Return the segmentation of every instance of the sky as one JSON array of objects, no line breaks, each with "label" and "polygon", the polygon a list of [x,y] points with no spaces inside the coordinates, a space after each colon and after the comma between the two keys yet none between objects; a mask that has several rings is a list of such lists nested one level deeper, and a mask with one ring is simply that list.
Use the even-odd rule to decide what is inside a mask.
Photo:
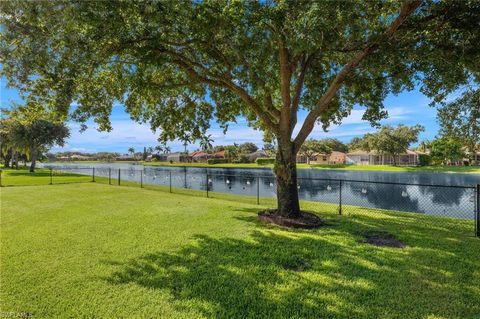
[{"label": "sky", "polygon": [[[79,133],[80,125],[74,122],[69,122],[68,125],[71,131],[71,136],[63,147],[53,147],[52,152],[72,151],[87,152],[111,151],[121,153],[127,153],[128,148],[132,147],[137,151],[142,151],[144,146],[148,147],[158,145],[157,140],[159,133],[152,132],[148,124],[139,124],[132,121],[122,105],[116,104],[113,108],[111,119],[113,130],[109,132],[97,132],[94,122],[86,123],[90,126],[86,131]],[[418,90],[408,91],[397,96],[391,95],[387,97],[384,103],[389,114],[388,118],[381,121],[382,125],[388,124],[393,125],[403,124],[409,125],[422,124],[426,131],[420,134],[419,140],[434,138],[438,134],[439,126],[436,119],[436,109],[428,106],[430,100]],[[344,142],[350,141],[352,137],[362,136],[363,134],[376,131],[369,123],[361,119],[364,111],[361,107],[355,107],[350,116],[344,119],[341,125],[329,127],[328,132],[324,132],[321,125],[316,125],[310,136],[312,138],[323,138],[327,137],[336,138]],[[248,142],[253,142],[259,146],[263,146],[262,133],[247,126],[246,121],[239,117],[236,124],[230,124],[228,132],[224,135],[223,130],[213,121],[209,132],[214,140],[213,145],[221,145]],[[7,107],[13,102],[22,103],[21,98],[16,90],[12,88],[7,88],[5,79],[0,79],[0,103],[1,107]],[[185,149],[180,141],[173,141],[168,144],[173,152]],[[300,111],[298,118],[298,124],[294,133],[298,130],[306,115],[306,111]],[[200,147],[198,143],[187,146],[191,152]]]}]

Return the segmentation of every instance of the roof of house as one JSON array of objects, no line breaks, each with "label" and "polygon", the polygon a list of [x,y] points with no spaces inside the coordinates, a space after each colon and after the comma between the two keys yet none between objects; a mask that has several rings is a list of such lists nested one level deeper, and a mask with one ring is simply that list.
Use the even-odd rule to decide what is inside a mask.
[{"label": "roof of house", "polygon": [[189,154],[189,155],[193,157],[207,157],[211,155],[207,153],[202,151],[196,151]]},{"label": "roof of house", "polygon": [[219,151],[213,154],[214,157],[225,157],[225,150],[221,150],[223,151]]},{"label": "roof of house", "polygon": [[356,150],[351,152],[350,152],[346,154],[347,156],[352,155],[370,155],[371,153],[367,151],[363,150]]},{"label": "roof of house", "polygon": [[332,151],[330,155],[333,156],[344,156],[347,155],[343,152],[336,151]]},{"label": "roof of house", "polygon": [[411,155],[415,155],[424,154],[421,152],[411,150],[408,150],[407,149],[406,154]]},{"label": "roof of house", "polygon": [[186,154],[182,152],[175,152],[174,153],[170,153],[166,156],[168,157],[169,156],[191,156],[188,154]]},{"label": "roof of house", "polygon": [[257,155],[267,156],[267,154],[264,150],[258,149],[260,150],[256,150],[256,151],[249,154],[248,155],[248,156]]}]

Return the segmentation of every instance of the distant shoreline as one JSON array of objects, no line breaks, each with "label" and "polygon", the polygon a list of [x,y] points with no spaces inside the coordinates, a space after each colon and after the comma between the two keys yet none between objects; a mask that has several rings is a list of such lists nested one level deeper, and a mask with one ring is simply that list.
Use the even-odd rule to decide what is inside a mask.
[{"label": "distant shoreline", "polygon": [[[338,170],[367,171],[405,172],[423,172],[446,173],[471,173],[480,174],[480,166],[404,166],[382,165],[364,165],[312,164],[307,164],[301,163],[296,165],[298,169],[315,169]],[[177,162],[172,163],[168,162],[119,161],[108,162],[100,161],[59,161],[55,162],[45,162],[44,164],[52,163],[53,164],[87,164],[91,163],[108,164],[112,164],[116,165],[121,164],[140,164],[146,166],[164,166],[187,167],[227,168],[273,168],[273,164],[263,165],[259,165],[255,163],[232,163],[224,164],[191,163]]]}]

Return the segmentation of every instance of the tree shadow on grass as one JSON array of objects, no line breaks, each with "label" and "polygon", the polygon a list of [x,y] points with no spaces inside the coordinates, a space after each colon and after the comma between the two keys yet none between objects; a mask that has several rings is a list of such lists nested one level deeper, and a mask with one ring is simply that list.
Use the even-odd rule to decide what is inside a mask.
[{"label": "tree shadow on grass", "polygon": [[[459,277],[475,269],[461,269],[476,266],[461,262],[463,258],[445,251],[377,248],[361,243],[347,231],[332,228],[326,232],[320,230],[313,232],[295,232],[277,229],[257,229],[247,239],[215,238],[203,235],[196,236],[193,242],[174,253],[158,252],[144,255],[124,263],[108,262],[115,269],[106,280],[111,284],[136,284],[143,287],[165,291],[172,296],[174,305],[180,311],[188,307],[208,317],[223,318],[267,317],[272,318],[299,317],[304,318],[377,318],[381,317],[402,318],[418,318],[433,315],[452,317],[467,317],[480,306],[467,308],[465,304],[470,303],[475,297],[475,289],[464,280],[450,280],[453,273],[461,268]],[[447,281],[451,286],[443,286]],[[443,288],[432,289],[436,285]]]}]

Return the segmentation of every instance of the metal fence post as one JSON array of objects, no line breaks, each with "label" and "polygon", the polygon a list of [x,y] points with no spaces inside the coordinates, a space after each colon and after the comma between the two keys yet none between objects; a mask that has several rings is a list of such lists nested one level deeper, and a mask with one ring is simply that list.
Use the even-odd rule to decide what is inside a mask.
[{"label": "metal fence post", "polygon": [[95,169],[93,166],[92,171],[92,182],[95,182]]},{"label": "metal fence post", "polygon": [[169,192],[172,193],[172,174],[170,170],[169,173]]},{"label": "metal fence post", "polygon": [[480,237],[480,184],[477,184],[476,189],[476,202],[475,224],[475,235],[478,237]]},{"label": "metal fence post", "polygon": [[209,196],[209,181],[208,170],[206,173],[206,195],[208,199]]},{"label": "metal fence post", "polygon": [[343,186],[342,180],[340,180],[339,197],[339,215],[342,215],[342,184]]},{"label": "metal fence post", "polygon": [[109,168],[109,185],[111,185],[111,168]]},{"label": "metal fence post", "polygon": [[143,188],[143,176],[144,172],[142,169],[140,179],[140,187]]},{"label": "metal fence post", "polygon": [[53,171],[51,167],[50,169],[50,185],[54,184],[53,183]]},{"label": "metal fence post", "polygon": [[118,172],[118,186],[120,186],[120,181],[121,177],[120,173],[121,175],[121,170],[119,167]]},{"label": "metal fence post", "polygon": [[184,166],[184,187],[186,190],[187,186],[187,168],[188,167]]},{"label": "metal fence post", "polygon": [[256,191],[257,195],[256,193],[257,197],[257,205],[261,204],[260,203],[259,198],[259,188],[260,176],[257,176],[257,193]]}]

